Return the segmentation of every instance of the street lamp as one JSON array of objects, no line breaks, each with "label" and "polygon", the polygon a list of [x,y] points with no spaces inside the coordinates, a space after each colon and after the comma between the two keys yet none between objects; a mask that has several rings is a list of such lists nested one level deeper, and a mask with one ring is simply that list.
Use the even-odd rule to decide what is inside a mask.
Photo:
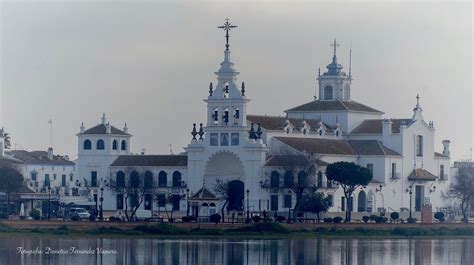
[{"label": "street lamp", "polygon": [[[291,212],[291,205],[292,204],[288,205],[288,216],[287,223],[290,223],[290,220],[291,216],[290,218]],[[292,191],[290,190],[288,190],[288,193],[290,197],[292,195]]]},{"label": "street lamp", "polygon": [[48,220],[50,220],[51,216],[51,188],[49,185],[48,190]]},{"label": "street lamp", "polygon": [[189,216],[190,205],[189,200],[189,194],[190,190],[188,187],[186,190],[187,206],[187,216]]},{"label": "street lamp", "polygon": [[409,210],[409,218],[411,221],[412,217],[412,192],[413,194],[412,189],[412,185],[410,185],[409,188],[406,189],[406,191],[409,195],[409,205],[410,203]]},{"label": "street lamp", "polygon": [[103,195],[104,189],[102,186],[100,189],[101,193],[100,202],[100,206],[99,221],[103,221],[103,199],[104,201]]},{"label": "street lamp", "polygon": [[247,196],[247,214],[246,223],[250,223],[250,219],[249,204],[249,192],[250,192],[247,188],[246,192]]}]

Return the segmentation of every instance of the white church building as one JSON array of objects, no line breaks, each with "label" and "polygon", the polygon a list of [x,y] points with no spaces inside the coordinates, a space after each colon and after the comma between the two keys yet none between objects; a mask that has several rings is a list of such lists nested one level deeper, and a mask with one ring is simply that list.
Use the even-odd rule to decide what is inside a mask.
[{"label": "white church building", "polygon": [[[205,99],[207,120],[200,124],[193,124],[190,142],[179,155],[157,155],[131,154],[130,149],[132,137],[126,125],[121,129],[111,126],[104,114],[99,125],[86,129],[83,124],[78,135],[78,156],[75,173],[88,190],[90,200],[96,201],[103,196],[104,211],[111,213],[123,210],[126,204],[133,205],[138,198],[128,197],[116,188],[138,180],[149,188],[140,205],[141,209],[157,211],[171,208],[183,215],[207,216],[219,211],[224,202],[215,190],[217,180],[227,182],[233,191],[226,208],[230,211],[260,213],[264,211],[285,215],[296,203],[295,194],[290,192],[287,187],[298,178],[298,172],[285,172],[285,162],[289,156],[309,154],[317,158],[317,171],[312,176],[315,188],[330,197],[329,214],[343,214],[347,207],[342,190],[337,185],[326,180],[324,173],[327,165],[339,161],[349,161],[368,168],[373,172],[373,179],[370,184],[357,190],[352,200],[353,211],[368,215],[382,211],[408,212],[411,195],[414,215],[418,217],[423,204],[431,204],[434,212],[437,207],[444,207],[443,197],[447,192],[450,181],[450,152],[448,139],[436,145],[434,122],[425,122],[419,96],[413,109],[406,106],[407,116],[403,118],[389,118],[382,112],[353,100],[351,96],[352,75],[342,71],[343,67],[337,62],[335,42],[333,57],[325,72],[318,74],[319,87],[314,98],[304,104],[285,110],[285,116],[252,115],[247,113],[247,104],[251,104],[244,82],[237,81],[239,73],[232,62],[227,33],[227,41],[223,59],[217,72],[217,84],[211,83]],[[182,199],[171,204],[165,204],[157,198],[166,197],[170,194],[180,195]],[[229,28],[230,24],[224,24],[224,29]],[[437,146],[442,152],[435,152]]]}]

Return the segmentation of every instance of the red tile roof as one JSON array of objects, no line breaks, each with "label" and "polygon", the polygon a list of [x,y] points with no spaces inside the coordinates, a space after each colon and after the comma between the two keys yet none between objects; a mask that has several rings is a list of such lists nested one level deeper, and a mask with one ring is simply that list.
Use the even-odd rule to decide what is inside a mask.
[{"label": "red tile roof", "polygon": [[409,180],[420,180],[429,181],[433,181],[437,179],[437,177],[428,171],[424,169],[419,168],[412,171],[412,172],[408,177]]},{"label": "red tile roof", "polygon": [[[305,121],[311,129],[311,131],[316,131],[319,127],[318,123],[321,121],[313,119],[302,119],[290,118],[278,116],[254,115],[247,115],[247,120],[252,123],[256,124],[260,124],[264,129],[269,130],[284,130],[287,124],[286,121],[289,121],[295,128],[295,130],[301,130],[303,127],[303,121]],[[324,124],[326,132],[332,132],[331,126]]]},{"label": "red tile roof", "polygon": [[53,155],[53,159],[48,159],[48,156],[46,151],[34,151],[18,150],[14,150],[10,152],[14,158],[22,161],[27,164],[51,165],[68,166],[75,166],[74,162],[70,161],[66,159],[62,156],[57,155]]},{"label": "red tile roof", "polygon": [[383,112],[367,106],[352,100],[348,101],[336,100],[315,100],[299,106],[287,110],[284,112],[296,112],[319,111],[336,111],[340,110],[344,111],[361,112],[366,112],[383,114]]},{"label": "red tile roof", "polygon": [[[104,124],[99,124],[87,130],[80,134],[106,134],[107,130],[106,125]],[[111,134],[120,135],[129,135],[129,134],[113,126],[111,126]]]},{"label": "red tile roof", "polygon": [[[382,132],[382,123],[383,119],[367,119],[369,120],[365,120],[359,125],[354,129],[352,130],[351,134],[366,134],[364,133],[373,134],[381,134]],[[400,131],[400,125],[404,124],[408,126],[412,123],[412,119],[391,119],[392,123],[392,133],[399,133]]]}]

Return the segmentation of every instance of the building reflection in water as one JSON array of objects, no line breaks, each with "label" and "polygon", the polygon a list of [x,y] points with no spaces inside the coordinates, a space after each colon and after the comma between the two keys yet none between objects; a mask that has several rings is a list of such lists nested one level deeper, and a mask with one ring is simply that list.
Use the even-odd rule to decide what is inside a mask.
[{"label": "building reflection in water", "polygon": [[[321,238],[309,239],[258,240],[228,239],[185,239],[89,238],[30,237],[21,237],[17,238],[0,239],[0,264],[84,264],[91,265],[114,264],[126,265],[143,264],[166,264],[174,265],[217,264],[240,265],[254,264],[258,265],[303,264],[319,265],[326,264],[357,265],[375,265],[408,264],[412,265],[435,264],[447,265],[452,264],[474,264],[474,239],[338,239]],[[22,246],[26,249],[33,249],[37,247],[66,248],[73,246],[79,249],[98,248],[117,250],[118,255],[102,255],[97,253],[93,255],[16,255],[16,246]]]}]

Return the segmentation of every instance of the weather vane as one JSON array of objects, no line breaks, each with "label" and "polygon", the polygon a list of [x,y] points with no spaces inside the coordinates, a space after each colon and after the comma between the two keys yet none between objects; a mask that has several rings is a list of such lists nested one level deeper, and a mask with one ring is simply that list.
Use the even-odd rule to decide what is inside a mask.
[{"label": "weather vane", "polygon": [[336,41],[336,39],[334,39],[334,43],[329,45],[332,47],[334,47],[334,56],[336,56],[336,50],[339,45]]},{"label": "weather vane", "polygon": [[226,36],[225,34],[226,40],[226,50],[230,49],[229,48],[229,32],[232,28],[236,28],[237,26],[230,23],[228,18],[226,18],[225,21],[224,25],[216,28],[223,29],[226,31]]}]

